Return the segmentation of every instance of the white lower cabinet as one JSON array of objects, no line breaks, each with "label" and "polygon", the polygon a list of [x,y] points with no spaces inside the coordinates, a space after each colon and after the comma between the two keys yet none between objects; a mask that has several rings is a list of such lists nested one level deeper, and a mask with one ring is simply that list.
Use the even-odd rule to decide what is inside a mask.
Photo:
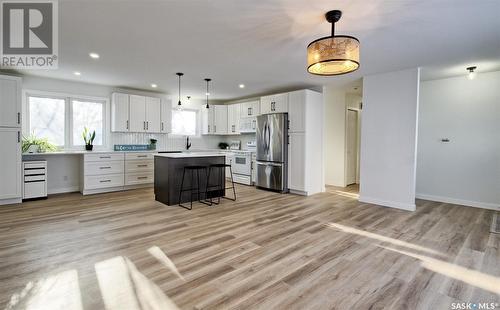
[{"label": "white lower cabinet", "polygon": [[[9,203],[20,202],[22,194],[21,177],[21,155],[20,128],[0,128],[0,140],[2,143],[2,148],[0,148],[0,204]],[[16,199],[20,201],[13,201]]]},{"label": "white lower cabinet", "polygon": [[81,191],[84,195],[112,191],[121,190],[124,185],[124,159],[125,157],[123,153],[99,153],[97,154],[85,154],[83,160],[83,174],[83,179]]},{"label": "white lower cabinet", "polygon": [[153,153],[143,152],[117,153],[112,152],[110,153],[85,154],[83,162],[83,186],[81,190],[83,195],[130,189],[154,183],[154,158]]},{"label": "white lower cabinet", "polygon": [[122,187],[124,184],[124,178],[123,174],[108,174],[106,175],[95,175],[85,176],[84,187],[87,190],[103,189],[113,187]]}]

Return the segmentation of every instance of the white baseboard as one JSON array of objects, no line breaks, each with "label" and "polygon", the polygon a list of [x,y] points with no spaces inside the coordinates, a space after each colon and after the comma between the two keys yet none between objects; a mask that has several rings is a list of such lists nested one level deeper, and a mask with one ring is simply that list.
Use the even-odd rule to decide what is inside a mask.
[{"label": "white baseboard", "polygon": [[369,197],[360,196],[359,199],[360,202],[368,203],[386,207],[394,208],[409,211],[415,211],[416,209],[416,204],[400,203],[402,202],[387,201]]},{"label": "white baseboard", "polygon": [[59,188],[52,189],[48,189],[48,194],[59,194],[63,193],[78,192],[79,190],[79,186],[73,186],[69,187]]},{"label": "white baseboard", "polygon": [[423,194],[416,194],[416,198],[426,200],[440,202],[453,204],[466,206],[493,210],[500,211],[500,204],[480,202],[474,201],[465,200],[448,197],[439,196]]},{"label": "white baseboard", "polygon": [[15,198],[11,199],[0,199],[0,205],[18,204],[22,203],[22,198]]}]

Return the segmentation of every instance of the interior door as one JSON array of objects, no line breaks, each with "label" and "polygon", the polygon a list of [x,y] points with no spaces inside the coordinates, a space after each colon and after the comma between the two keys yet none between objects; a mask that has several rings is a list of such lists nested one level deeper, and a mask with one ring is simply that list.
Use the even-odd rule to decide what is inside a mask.
[{"label": "interior door", "polygon": [[346,185],[355,184],[356,182],[356,177],[357,173],[356,169],[357,165],[357,128],[358,130],[357,121],[357,111],[353,110],[347,110],[347,121],[346,144]]},{"label": "interior door", "polygon": [[145,97],[136,95],[130,95],[129,99],[130,103],[129,109],[130,119],[130,132],[145,132],[146,128],[145,111]]},{"label": "interior door", "polygon": [[159,98],[146,97],[145,102],[146,128],[146,132],[155,133],[161,132],[161,102]]}]

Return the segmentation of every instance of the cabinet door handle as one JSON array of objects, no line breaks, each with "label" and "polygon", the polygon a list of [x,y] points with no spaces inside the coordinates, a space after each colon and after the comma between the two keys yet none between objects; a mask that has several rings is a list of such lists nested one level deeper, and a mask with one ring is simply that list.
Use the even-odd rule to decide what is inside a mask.
[{"label": "cabinet door handle", "polygon": [[21,142],[20,131],[18,131],[17,134],[17,142],[20,143]]},{"label": "cabinet door handle", "polygon": [[149,165],[145,164],[140,164],[142,165],[137,165],[137,167],[146,167]]},{"label": "cabinet door handle", "polygon": [[216,132],[216,125],[214,125],[214,132]]},{"label": "cabinet door handle", "polygon": [[208,133],[210,133],[210,125],[208,125]]},{"label": "cabinet door handle", "polygon": [[20,124],[21,119],[20,115],[21,116],[20,112],[18,112],[17,115],[17,123]]},{"label": "cabinet door handle", "polygon": [[248,116],[252,115],[251,114],[251,109],[249,106],[248,111]]},{"label": "cabinet door handle", "polygon": [[142,179],[146,179],[149,177],[144,176],[142,177],[137,177],[138,180]]},{"label": "cabinet door handle", "polygon": [[126,123],[126,129],[129,130],[129,120],[127,120]]},{"label": "cabinet door handle", "polygon": [[98,158],[103,159],[109,159],[112,157],[110,156],[101,156]]},{"label": "cabinet door handle", "polygon": [[103,166],[105,167],[100,167],[100,169],[111,169],[111,167],[109,166]]},{"label": "cabinet door handle", "polygon": [[147,121],[146,124],[146,130],[149,130],[149,121]]},{"label": "cabinet door handle", "polygon": [[100,183],[104,183],[111,182],[111,180],[101,180]]},{"label": "cabinet door handle", "polygon": [[162,121],[161,126],[161,131],[164,131],[164,124]]}]

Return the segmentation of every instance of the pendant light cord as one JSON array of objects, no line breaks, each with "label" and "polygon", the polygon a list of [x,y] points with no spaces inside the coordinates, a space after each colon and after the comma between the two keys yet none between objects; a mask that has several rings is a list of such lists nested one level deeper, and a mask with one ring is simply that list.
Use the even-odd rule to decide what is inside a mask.
[{"label": "pendant light cord", "polygon": [[183,73],[179,73],[181,72],[175,74],[178,75],[179,79],[178,86],[179,84],[178,100],[178,106],[181,106],[181,98],[180,100],[181,96],[181,76],[183,76]]}]

